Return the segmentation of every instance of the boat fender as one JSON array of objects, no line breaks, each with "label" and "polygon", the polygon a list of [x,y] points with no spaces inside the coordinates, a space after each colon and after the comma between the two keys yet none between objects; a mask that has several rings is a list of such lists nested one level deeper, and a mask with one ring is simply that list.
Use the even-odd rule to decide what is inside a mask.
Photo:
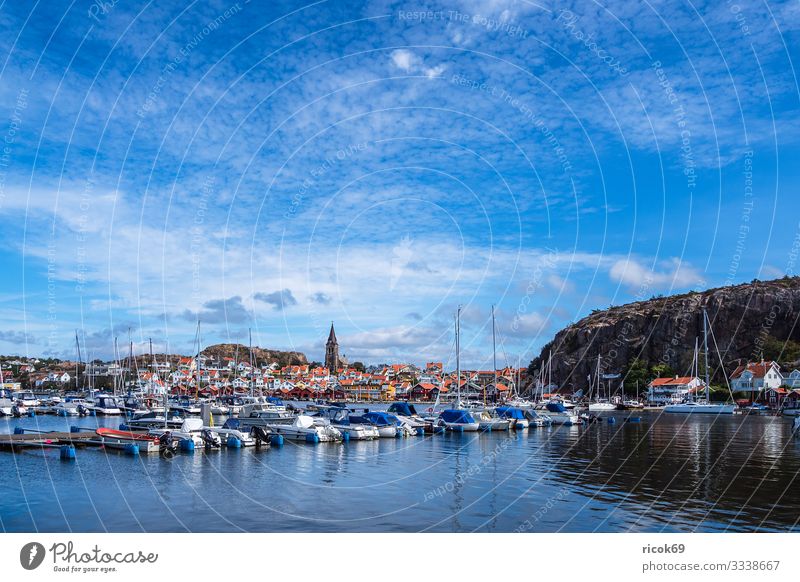
[{"label": "boat fender", "polygon": [[269,441],[271,445],[278,446],[282,446],[284,443],[284,439],[283,435],[275,434],[270,436]]},{"label": "boat fender", "polygon": [[60,448],[60,456],[61,460],[66,461],[73,460],[76,458],[75,449],[74,445],[62,445]]},{"label": "boat fender", "polygon": [[125,454],[131,456],[139,456],[140,451],[138,445],[133,443],[125,445],[123,449]]},{"label": "boat fender", "polygon": [[24,434],[25,430],[21,427],[15,427],[14,430],[14,434],[17,435]]},{"label": "boat fender", "polygon": [[28,416],[31,417],[35,417],[36,415],[36,414],[35,410],[32,409],[28,411]]},{"label": "boat fender", "polygon": [[349,442],[350,438],[350,434],[349,431],[344,431],[343,430],[342,435],[343,442]]},{"label": "boat fender", "polygon": [[312,433],[305,435],[305,441],[311,443],[316,444],[320,442],[319,437],[317,434]]},{"label": "boat fender", "polygon": [[399,429],[397,429],[395,433],[395,438],[401,438],[403,435],[403,431]]},{"label": "boat fender", "polygon": [[614,417],[609,417],[607,421],[609,425],[610,424],[615,424],[616,422],[616,418]]},{"label": "boat fender", "polygon": [[122,423],[118,425],[118,430],[130,432],[131,430],[129,426],[126,424]]},{"label": "boat fender", "polygon": [[633,423],[637,423],[641,422],[641,417],[630,417],[625,420],[628,422]]},{"label": "boat fender", "polygon": [[67,411],[65,410],[59,410],[58,412],[58,416],[63,417],[67,417]]},{"label": "boat fender", "polygon": [[416,435],[419,436],[424,436],[424,428],[422,427],[417,427],[416,430]]},{"label": "boat fender", "polygon": [[80,427],[76,426],[71,426],[70,429],[70,433],[76,433],[80,432]]},{"label": "boat fender", "polygon": [[194,452],[195,448],[195,442],[191,439],[187,438],[180,441],[180,450],[183,452]]},{"label": "boat fender", "polygon": [[229,448],[233,448],[237,449],[241,448],[242,444],[240,439],[236,436],[230,435],[227,440],[227,447]]}]

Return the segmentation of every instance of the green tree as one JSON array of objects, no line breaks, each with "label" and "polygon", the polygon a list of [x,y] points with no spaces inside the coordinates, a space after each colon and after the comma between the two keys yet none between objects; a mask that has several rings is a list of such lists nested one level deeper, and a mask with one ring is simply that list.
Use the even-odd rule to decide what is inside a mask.
[{"label": "green tree", "polygon": [[358,361],[354,362],[353,361],[352,368],[360,372],[365,372],[365,366],[362,362]]},{"label": "green tree", "polygon": [[635,393],[638,387],[639,392],[645,389],[650,379],[647,363],[637,357],[629,362],[624,374],[624,386],[626,393]]},{"label": "green tree", "polygon": [[659,363],[652,366],[651,371],[653,377],[661,377],[663,378],[668,377],[672,377],[675,375],[674,371],[672,367],[665,363]]}]

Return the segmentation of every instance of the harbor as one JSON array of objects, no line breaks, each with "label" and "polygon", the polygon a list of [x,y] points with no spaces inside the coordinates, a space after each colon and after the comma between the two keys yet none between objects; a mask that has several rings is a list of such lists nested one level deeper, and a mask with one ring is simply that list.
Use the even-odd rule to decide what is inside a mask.
[{"label": "harbor", "polygon": [[[639,422],[625,422],[631,413],[615,413],[602,422],[489,432],[449,432],[413,437],[313,444],[288,441],[281,447],[199,448],[166,459],[157,454],[132,456],[118,450],[85,446],[69,462],[61,459],[58,448],[25,447],[1,458],[7,469],[0,476],[3,499],[3,531],[272,531],[291,532],[314,531],[568,532],[615,531],[797,531],[800,505],[792,493],[800,467],[800,439],[794,438],[786,418],[756,415],[675,415],[653,412],[636,412]],[[99,427],[116,428],[119,418],[44,416],[0,419],[3,433],[11,434],[18,428],[70,434],[71,425],[90,431]]]}]

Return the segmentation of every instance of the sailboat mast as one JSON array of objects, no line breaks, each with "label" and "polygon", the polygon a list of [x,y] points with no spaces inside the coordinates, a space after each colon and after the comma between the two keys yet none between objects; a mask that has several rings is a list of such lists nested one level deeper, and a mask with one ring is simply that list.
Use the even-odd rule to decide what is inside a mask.
[{"label": "sailboat mast", "polygon": [[249,330],[249,355],[250,371],[249,375],[250,377],[250,397],[254,396],[253,373],[253,362],[252,339],[252,333],[250,328]]},{"label": "sailboat mast", "polygon": [[[498,394],[497,377],[496,350],[496,340],[495,317],[495,310],[493,304],[492,309],[492,326],[493,348],[493,378],[495,394]],[[486,392],[484,388],[484,406],[486,403]]]},{"label": "sailboat mast", "polygon": [[79,368],[81,361],[81,354],[79,341],[78,336],[78,332],[76,329],[75,335],[77,352],[78,360],[76,363],[76,390],[79,390],[80,376],[79,372]]},{"label": "sailboat mast", "polygon": [[703,318],[704,340],[704,345],[705,389],[706,404],[710,402],[709,397],[709,381],[710,383],[708,364],[708,330],[707,326],[708,318],[705,306],[703,309]]},{"label": "sailboat mast", "polygon": [[457,311],[455,324],[456,344],[456,375],[457,397],[456,407],[460,407],[460,332],[460,315],[461,307],[459,304]]},{"label": "sailboat mast", "polygon": [[196,392],[195,397],[199,399],[199,391],[202,374],[201,375],[200,362],[201,341],[200,332],[200,322],[198,318],[197,327],[197,354],[196,367],[197,373]]}]

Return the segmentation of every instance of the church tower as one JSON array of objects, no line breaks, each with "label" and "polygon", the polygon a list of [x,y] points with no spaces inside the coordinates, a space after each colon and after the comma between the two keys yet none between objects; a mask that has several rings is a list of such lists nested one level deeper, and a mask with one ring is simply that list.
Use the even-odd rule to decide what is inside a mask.
[{"label": "church tower", "polygon": [[331,374],[336,374],[340,365],[339,350],[338,342],[335,334],[334,327],[332,322],[328,339],[326,345],[325,366]]}]

